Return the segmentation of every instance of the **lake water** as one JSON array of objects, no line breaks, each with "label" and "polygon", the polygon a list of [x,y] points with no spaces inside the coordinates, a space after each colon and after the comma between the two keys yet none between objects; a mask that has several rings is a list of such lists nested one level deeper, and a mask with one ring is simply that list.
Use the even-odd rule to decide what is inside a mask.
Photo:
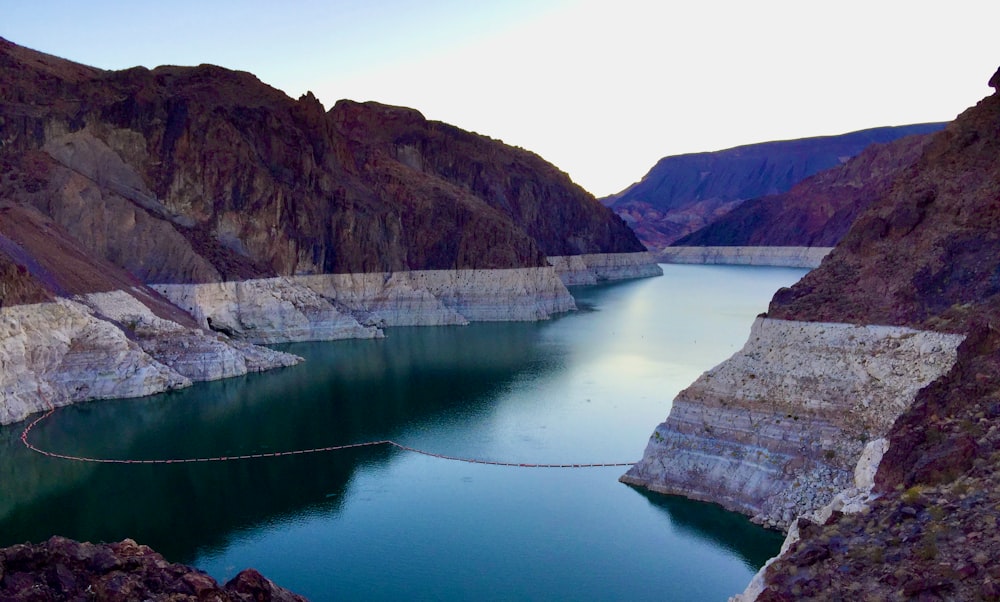
[{"label": "lake water", "polygon": [[[637,490],[616,481],[626,468],[520,468],[449,461],[384,446],[275,458],[199,464],[94,465],[42,457],[20,446],[22,424],[0,428],[0,546],[62,535],[93,542],[135,538],[175,561],[202,567],[222,583],[250,565],[284,586],[315,600],[722,600],[743,588],[758,567],[778,550],[782,538],[716,506]],[[806,270],[781,268],[665,265],[665,277],[574,289],[580,310],[546,322],[389,329],[385,339],[281,346],[308,359],[298,367],[210,383],[145,399],[96,402],[62,409],[32,432],[35,444],[63,453],[116,458],[187,458],[293,450],[386,439],[439,454],[516,463],[605,463],[638,461],[653,428],[667,416],[673,396],[703,372],[739,349],[776,288],[794,283]]]}]

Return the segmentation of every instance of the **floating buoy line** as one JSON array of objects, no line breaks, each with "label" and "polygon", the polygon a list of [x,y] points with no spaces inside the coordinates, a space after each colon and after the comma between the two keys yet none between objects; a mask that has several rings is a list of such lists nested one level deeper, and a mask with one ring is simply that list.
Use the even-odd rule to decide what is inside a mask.
[{"label": "floating buoy line", "polygon": [[418,449],[390,440],[381,440],[296,450],[248,454],[207,457],[163,459],[128,459],[100,458],[63,454],[39,448],[28,440],[33,428],[54,414],[57,408],[52,408],[26,426],[22,432],[20,438],[25,447],[34,452],[52,458],[81,462],[107,464],[173,464],[232,461],[282,457],[331,452],[364,447],[388,446],[409,452],[445,460],[487,465],[528,468],[584,468],[632,466],[636,462],[604,463],[527,463],[489,460],[451,456]]}]

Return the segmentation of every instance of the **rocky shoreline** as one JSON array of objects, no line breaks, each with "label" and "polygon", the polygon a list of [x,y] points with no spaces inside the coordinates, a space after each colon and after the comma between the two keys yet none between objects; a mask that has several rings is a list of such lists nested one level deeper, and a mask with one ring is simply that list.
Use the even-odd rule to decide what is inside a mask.
[{"label": "rocky shoreline", "polygon": [[831,251],[833,247],[795,247],[773,246],[680,246],[663,248],[657,255],[658,260],[665,263],[690,264],[755,265],[761,266],[815,268],[819,266],[825,256]]},{"label": "rocky shoreline", "polygon": [[0,425],[17,422],[38,411],[93,399],[140,397],[191,385],[193,381],[218,379],[295,364],[302,360],[296,356],[249,344],[158,317],[144,305],[125,291],[114,291],[36,304],[0,308],[0,394]]},{"label": "rocky shoreline", "polygon": [[656,276],[664,274],[651,252],[640,252],[638,253],[607,253],[566,256],[548,256],[547,261],[553,268],[566,286],[595,284],[601,282]]},{"label": "rocky shoreline", "polygon": [[[0,307],[0,393],[0,424],[15,423],[38,411],[91,399],[139,397],[188,386],[196,381],[216,380],[296,364],[302,358],[258,346],[262,344],[381,337],[386,326],[461,325],[479,321],[535,321],[577,308],[563,281],[578,283],[662,274],[647,253],[555,259],[561,271],[553,267],[482,270],[434,270],[386,273],[312,275],[201,284],[172,284],[88,294],[48,302]],[[183,324],[160,316],[149,308],[148,294],[160,294],[190,315],[195,324]]]},{"label": "rocky shoreline", "polygon": [[654,430],[641,460],[620,478],[623,482],[655,491],[709,501],[751,516],[753,521],[772,528],[787,529],[799,515],[812,512],[829,503],[835,494],[854,485],[855,468],[868,443],[885,437],[891,425],[909,406],[919,389],[948,371],[954,363],[962,336],[897,327],[790,321],[758,318],[743,349],[705,374],[676,397],[667,420]]}]

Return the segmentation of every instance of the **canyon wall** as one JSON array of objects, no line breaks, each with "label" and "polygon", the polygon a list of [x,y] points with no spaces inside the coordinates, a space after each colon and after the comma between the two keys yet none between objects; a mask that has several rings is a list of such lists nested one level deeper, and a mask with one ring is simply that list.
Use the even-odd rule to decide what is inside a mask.
[{"label": "canyon wall", "polygon": [[663,263],[696,264],[757,265],[764,266],[813,268],[819,267],[823,258],[831,251],[833,247],[786,247],[764,246],[674,246],[665,248],[657,254],[657,259]]},{"label": "canyon wall", "polygon": [[873,144],[842,164],[820,172],[797,183],[785,192],[751,198],[717,220],[673,242],[670,246],[771,246],[832,247],[842,239],[858,216],[870,205],[890,190],[896,179],[918,160],[932,135],[911,135],[883,144]]},{"label": "canyon wall", "polygon": [[[329,111],[309,92],[295,100],[246,73],[210,65],[105,71],[0,41],[0,308],[11,313],[0,336],[0,364],[4,367],[0,422],[16,421],[33,411],[84,399],[143,395],[202,380],[232,376],[298,361],[253,344],[379,337],[385,326],[459,324],[483,320],[539,320],[576,307],[563,281],[589,282],[662,273],[625,222],[537,154],[427,118],[415,109],[340,99]],[[559,273],[545,260],[558,256]]]},{"label": "canyon wall", "polygon": [[897,327],[792,321],[757,318],[744,348],[725,362],[707,372],[675,398],[668,419],[655,429],[641,460],[622,477],[622,481],[656,491],[716,502],[731,510],[751,515],[754,521],[772,527],[787,528],[795,517],[826,504],[835,493],[852,485],[854,469],[866,443],[885,436],[895,419],[908,408],[918,390],[952,368],[961,336]]},{"label": "canyon wall", "polygon": [[576,309],[573,299],[552,268],[515,268],[491,270],[434,270],[382,273],[329,274],[202,284],[161,284],[152,287],[179,306],[192,314],[204,328],[219,331],[238,339],[259,343],[381,337],[383,327],[396,326],[467,324],[472,321],[526,321],[546,319],[555,314]]}]

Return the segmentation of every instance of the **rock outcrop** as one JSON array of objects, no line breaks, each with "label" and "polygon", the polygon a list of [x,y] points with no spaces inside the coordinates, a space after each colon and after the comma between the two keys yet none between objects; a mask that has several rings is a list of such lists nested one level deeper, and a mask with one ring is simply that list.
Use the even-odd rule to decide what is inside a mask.
[{"label": "rock outcrop", "polygon": [[244,570],[223,586],[203,572],[183,565],[170,563],[148,547],[129,540],[107,544],[83,543],[60,537],[54,537],[41,544],[22,544],[0,549],[0,598],[7,600],[102,600],[108,602],[131,602],[137,600],[169,600],[179,602],[214,600],[220,602],[246,602],[266,600],[276,602],[306,602],[304,598],[278,586],[253,569]]},{"label": "rock outcrop", "polygon": [[[930,133],[941,129],[944,124],[935,123],[895,127],[878,128],[839,135],[747,145],[721,151],[664,157],[638,182],[619,193],[602,199],[633,227],[641,240],[654,254],[679,239],[718,220],[748,200],[786,192],[795,184],[814,174],[842,164],[872,144],[889,142],[906,136]],[[774,243],[796,245],[821,243]]]},{"label": "rock outcrop", "polygon": [[813,268],[818,267],[825,256],[831,251],[833,247],[781,246],[671,246],[662,250],[658,256],[659,260],[665,263],[696,264],[748,265]]}]

